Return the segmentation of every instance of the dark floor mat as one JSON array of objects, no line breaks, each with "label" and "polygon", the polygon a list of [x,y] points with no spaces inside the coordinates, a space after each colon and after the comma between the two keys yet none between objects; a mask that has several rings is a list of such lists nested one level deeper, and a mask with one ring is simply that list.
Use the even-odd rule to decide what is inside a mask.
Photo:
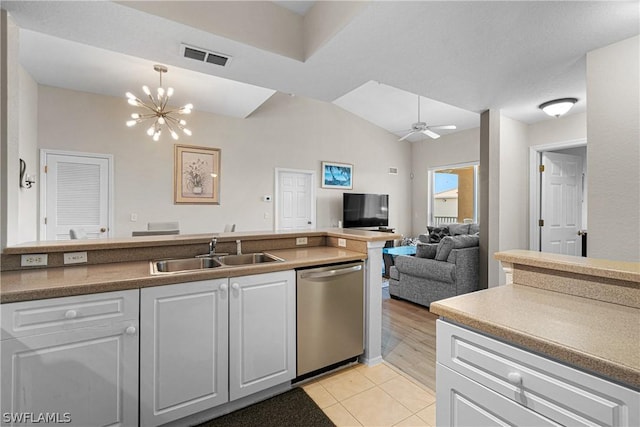
[{"label": "dark floor mat", "polygon": [[289,391],[266,400],[217,418],[201,424],[196,427],[325,427],[335,427],[335,425],[301,388],[296,387]]}]

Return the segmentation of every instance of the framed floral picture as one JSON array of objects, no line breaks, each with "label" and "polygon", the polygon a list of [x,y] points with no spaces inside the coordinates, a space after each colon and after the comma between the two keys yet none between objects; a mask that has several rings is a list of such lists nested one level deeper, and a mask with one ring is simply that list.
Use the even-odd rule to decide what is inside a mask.
[{"label": "framed floral picture", "polygon": [[174,204],[219,204],[220,172],[220,149],[176,144],[174,155]]},{"label": "framed floral picture", "polygon": [[353,189],[353,182],[352,178],[353,174],[353,165],[347,164],[328,162],[322,162],[322,188],[349,189]]}]

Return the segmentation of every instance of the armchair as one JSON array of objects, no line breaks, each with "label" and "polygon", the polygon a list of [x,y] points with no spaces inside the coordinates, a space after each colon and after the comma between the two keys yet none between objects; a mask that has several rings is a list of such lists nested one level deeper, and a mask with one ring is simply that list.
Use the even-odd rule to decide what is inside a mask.
[{"label": "armchair", "polygon": [[[477,290],[479,282],[479,236],[465,235],[460,236],[446,236],[437,244],[426,244],[418,248],[416,257],[404,256],[398,256],[395,260],[395,266],[391,267],[389,286],[390,295],[423,305],[429,306],[431,302]],[[430,258],[420,256],[421,254]]]}]

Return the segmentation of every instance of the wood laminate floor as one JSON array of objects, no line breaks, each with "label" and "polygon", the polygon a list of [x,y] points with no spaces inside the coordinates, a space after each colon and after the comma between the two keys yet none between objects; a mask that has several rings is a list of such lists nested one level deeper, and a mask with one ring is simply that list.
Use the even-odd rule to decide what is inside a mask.
[{"label": "wood laminate floor", "polygon": [[385,361],[399,369],[430,389],[435,391],[436,337],[436,320],[438,316],[429,312],[428,308],[402,300],[393,299],[389,297],[388,288],[383,288],[382,333],[382,355]]}]

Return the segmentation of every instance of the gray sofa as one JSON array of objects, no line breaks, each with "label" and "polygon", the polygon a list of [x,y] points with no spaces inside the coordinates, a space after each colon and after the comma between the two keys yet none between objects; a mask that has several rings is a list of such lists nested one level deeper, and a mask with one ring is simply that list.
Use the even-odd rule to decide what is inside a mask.
[{"label": "gray sofa", "polygon": [[[391,296],[411,301],[428,307],[434,301],[478,290],[479,278],[479,233],[450,235],[448,229],[443,236],[441,232],[439,243],[424,243],[432,240],[425,235],[421,235],[416,250],[416,256],[399,256],[395,258],[395,264],[390,270],[389,291]],[[464,226],[457,229],[454,224],[453,230],[465,230]]]}]

